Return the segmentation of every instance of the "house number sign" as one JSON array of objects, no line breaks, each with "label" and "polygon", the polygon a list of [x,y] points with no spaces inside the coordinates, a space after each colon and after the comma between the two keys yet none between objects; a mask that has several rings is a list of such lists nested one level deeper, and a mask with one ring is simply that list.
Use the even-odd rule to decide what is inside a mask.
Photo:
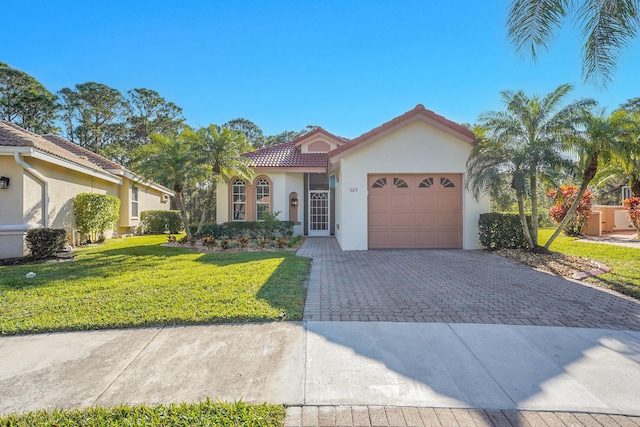
[{"label": "house number sign", "polygon": [[356,187],[351,187],[350,190],[350,192],[357,192],[358,190],[358,188]]}]

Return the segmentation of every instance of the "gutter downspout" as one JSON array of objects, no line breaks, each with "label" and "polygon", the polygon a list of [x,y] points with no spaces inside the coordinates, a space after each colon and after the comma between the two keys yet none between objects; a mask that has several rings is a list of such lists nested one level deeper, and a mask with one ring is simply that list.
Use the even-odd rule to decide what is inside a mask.
[{"label": "gutter downspout", "polygon": [[22,158],[19,152],[14,152],[14,158],[16,162],[20,165],[28,172],[43,184],[42,205],[43,215],[42,213],[43,227],[49,227],[48,202],[48,181],[46,177],[25,162]]}]

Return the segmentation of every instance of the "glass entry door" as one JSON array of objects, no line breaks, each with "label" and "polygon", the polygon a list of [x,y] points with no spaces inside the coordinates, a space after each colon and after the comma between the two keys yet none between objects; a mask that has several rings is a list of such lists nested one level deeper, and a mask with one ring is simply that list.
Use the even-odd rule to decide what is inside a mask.
[{"label": "glass entry door", "polygon": [[308,236],[330,236],[330,231],[329,227],[330,221],[329,191],[319,191],[315,190],[309,192],[308,230]]}]

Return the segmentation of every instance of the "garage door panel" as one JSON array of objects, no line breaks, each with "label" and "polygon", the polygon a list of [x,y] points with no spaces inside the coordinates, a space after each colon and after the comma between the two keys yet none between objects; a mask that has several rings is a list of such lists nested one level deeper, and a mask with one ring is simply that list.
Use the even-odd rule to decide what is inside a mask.
[{"label": "garage door panel", "polygon": [[410,210],[412,206],[412,198],[410,194],[393,194],[391,197],[391,203],[390,207],[393,209],[405,209]]},{"label": "garage door panel", "polygon": [[434,231],[415,231],[415,241],[416,247],[429,248],[437,247],[437,233]]},{"label": "garage door panel", "polygon": [[435,193],[431,192],[430,194],[421,194],[419,193],[414,196],[415,206],[417,208],[429,208],[434,209],[437,205],[437,198]]},{"label": "garage door panel", "polygon": [[374,214],[370,213],[369,218],[369,227],[376,228],[383,227],[383,228],[391,226],[391,217],[392,217],[391,213],[376,213]]},{"label": "garage door panel", "polygon": [[461,205],[460,197],[459,193],[449,192],[442,192],[438,194],[437,208],[439,209],[456,211],[460,209],[460,203]]},{"label": "garage door panel", "polygon": [[449,174],[379,174],[369,175],[368,202],[368,235],[370,248],[458,248],[462,246],[462,216],[461,175]]},{"label": "garage door panel", "polygon": [[416,213],[414,217],[415,219],[415,225],[418,227],[436,227],[436,215],[432,212],[428,212],[426,213]]},{"label": "garage door panel", "polygon": [[459,241],[462,234],[458,231],[453,231],[449,232],[445,231],[439,231],[437,235],[437,247],[444,248],[459,248]]},{"label": "garage door panel", "polygon": [[454,212],[444,213],[440,212],[435,215],[436,219],[435,224],[439,227],[459,229],[461,225],[459,216]]},{"label": "garage door panel", "polygon": [[369,193],[369,210],[377,210],[381,209],[386,210],[390,204],[391,196],[387,194],[377,194]]},{"label": "garage door panel", "polygon": [[409,242],[413,243],[413,239],[414,233],[409,230],[404,231],[397,231],[392,234],[390,239],[392,247],[403,247]]}]

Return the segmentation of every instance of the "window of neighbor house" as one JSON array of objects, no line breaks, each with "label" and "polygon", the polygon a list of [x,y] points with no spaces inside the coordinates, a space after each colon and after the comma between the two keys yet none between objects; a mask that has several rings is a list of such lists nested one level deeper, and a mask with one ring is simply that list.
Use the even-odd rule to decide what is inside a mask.
[{"label": "window of neighbor house", "polygon": [[234,180],[232,187],[232,217],[233,221],[246,221],[246,185],[244,181],[238,180]]},{"label": "window of neighbor house", "polygon": [[137,218],[139,214],[138,205],[138,195],[139,197],[138,191],[139,191],[137,187],[132,187],[131,206],[131,216],[135,218]]},{"label": "window of neighbor house", "polygon": [[268,179],[260,178],[256,183],[256,220],[263,220],[263,214],[271,212],[270,205],[270,187]]}]

